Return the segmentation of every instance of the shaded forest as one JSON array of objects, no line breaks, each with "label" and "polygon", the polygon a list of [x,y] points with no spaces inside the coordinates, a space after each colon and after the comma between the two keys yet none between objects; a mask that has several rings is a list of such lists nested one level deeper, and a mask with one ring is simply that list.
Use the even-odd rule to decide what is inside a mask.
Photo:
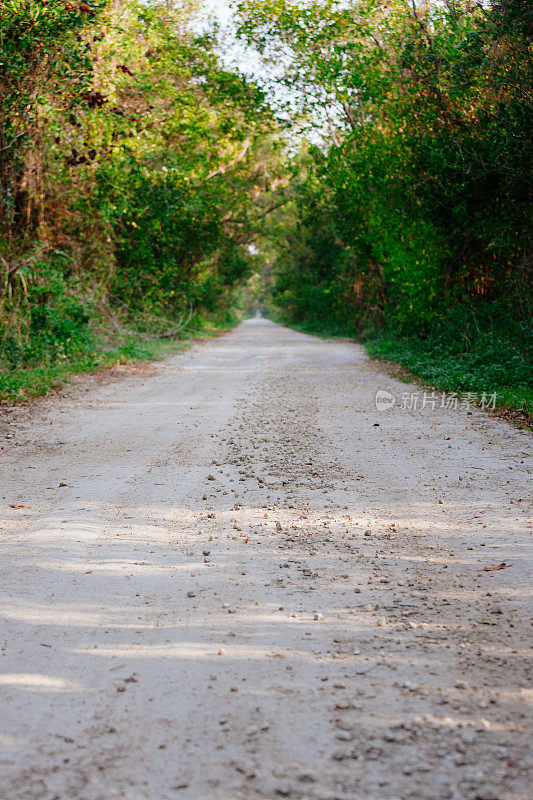
[{"label": "shaded forest", "polygon": [[532,12],[522,0],[419,2],[415,0],[359,0],[355,2],[272,0],[235,3],[235,21],[241,41],[261,54],[263,66],[254,79],[227,65],[223,32],[200,33],[201,4],[11,0],[0,3],[0,171],[1,189],[0,390],[13,399],[47,389],[50,376],[70,366],[149,354],[148,342],[217,320],[225,323],[258,309],[278,320],[314,332],[358,337],[376,357],[396,360],[431,385],[459,392],[498,392],[501,405],[531,411],[531,338]]},{"label": "shaded forest", "polygon": [[61,0],[16,0],[0,4],[2,108],[0,150],[2,228],[0,254],[3,276],[0,304],[0,336],[4,391],[17,393],[31,373],[39,390],[43,365],[99,361],[104,351],[113,352],[113,357],[141,355],[151,337],[172,335],[186,324],[213,314],[223,317],[234,304],[234,292],[250,275],[249,245],[268,210],[280,160],[276,121],[261,90],[236,72],[223,68],[212,36],[194,33],[200,12],[196,4],[116,2],[66,3]]}]

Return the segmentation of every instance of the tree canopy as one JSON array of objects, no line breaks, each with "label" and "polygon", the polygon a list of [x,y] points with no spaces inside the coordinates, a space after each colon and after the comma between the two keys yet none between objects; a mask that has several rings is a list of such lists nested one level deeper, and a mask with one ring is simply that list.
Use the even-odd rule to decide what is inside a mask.
[{"label": "tree canopy", "polygon": [[233,307],[239,286],[273,315],[288,322],[332,322],[359,335],[391,327],[400,335],[426,337],[437,330],[451,332],[469,317],[505,327],[512,340],[526,346],[531,281],[532,11],[523,0],[249,0],[233,3],[240,40],[260,53],[265,67],[255,79],[228,65],[221,32],[199,33],[202,4],[125,0],[74,3],[63,0],[1,0],[0,5],[0,253],[4,275],[0,298],[0,336],[3,366],[64,357],[83,347],[90,320],[106,314],[143,330],[165,331],[194,313],[203,315]]}]

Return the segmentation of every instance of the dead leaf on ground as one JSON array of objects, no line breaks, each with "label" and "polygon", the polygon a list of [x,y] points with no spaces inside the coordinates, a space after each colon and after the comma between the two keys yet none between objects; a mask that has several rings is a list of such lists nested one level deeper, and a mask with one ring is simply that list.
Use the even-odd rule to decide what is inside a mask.
[{"label": "dead leaf on ground", "polygon": [[482,571],[496,571],[507,568],[512,566],[512,564],[508,564],[505,562],[500,563],[500,564],[492,566],[485,566]]}]

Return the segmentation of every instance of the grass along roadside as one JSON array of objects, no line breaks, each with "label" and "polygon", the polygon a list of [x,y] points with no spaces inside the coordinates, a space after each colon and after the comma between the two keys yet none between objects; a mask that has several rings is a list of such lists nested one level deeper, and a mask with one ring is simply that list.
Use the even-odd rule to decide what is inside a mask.
[{"label": "grass along roadside", "polygon": [[343,326],[335,322],[323,324],[317,321],[295,324],[278,319],[282,323],[302,332],[327,338],[351,338],[363,344],[371,358],[381,361],[394,376],[405,382],[416,381],[426,388],[460,396],[469,395],[473,405],[479,405],[483,396],[490,397],[496,395],[494,412],[520,425],[533,426],[533,377],[526,347],[521,348],[500,331],[480,330],[477,336],[467,339],[460,329],[451,329],[446,336],[430,337],[424,339],[416,337],[403,337],[384,331],[358,335],[350,325]]},{"label": "grass along roadside", "polygon": [[530,367],[523,353],[517,349],[506,349],[494,341],[491,348],[472,348],[467,351],[459,352],[426,340],[396,338],[385,333],[364,343],[367,351],[373,359],[400,365],[402,369],[398,375],[401,380],[416,380],[433,389],[462,396],[470,396],[470,402],[479,406],[483,398],[495,398],[495,411],[519,424],[529,425],[533,424],[533,390]]},{"label": "grass along roadside", "polygon": [[199,338],[216,336],[238,324],[238,320],[226,315],[222,318],[195,319],[191,325],[179,333],[179,337],[173,338],[150,336],[144,333],[129,329],[113,334],[117,342],[113,345],[111,336],[108,331],[104,337],[95,337],[94,345],[85,352],[78,353],[54,362],[21,367],[0,369],[0,404],[13,404],[23,402],[50,393],[68,382],[70,377],[77,374],[90,373],[109,368],[117,365],[165,358],[190,346]]}]

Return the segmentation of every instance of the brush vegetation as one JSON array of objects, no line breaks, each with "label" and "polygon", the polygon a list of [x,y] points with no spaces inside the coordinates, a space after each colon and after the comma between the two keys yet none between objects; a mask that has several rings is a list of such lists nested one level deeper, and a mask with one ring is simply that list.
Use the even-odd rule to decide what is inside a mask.
[{"label": "brush vegetation", "polygon": [[430,385],[455,392],[497,393],[499,405],[531,412],[531,200],[533,60],[531,8],[520,0],[443,0],[355,0],[249,0],[233,3],[238,37],[262,56],[264,66],[254,81],[220,56],[227,48],[220,32],[202,25],[203,7],[197,2],[66,2],[62,0],[3,0],[0,4],[0,261],[0,396],[11,400],[41,393],[72,373],[125,359],[151,357],[161,336],[166,341],[259,310],[285,323],[309,330],[359,338],[375,357],[397,361]]}]

